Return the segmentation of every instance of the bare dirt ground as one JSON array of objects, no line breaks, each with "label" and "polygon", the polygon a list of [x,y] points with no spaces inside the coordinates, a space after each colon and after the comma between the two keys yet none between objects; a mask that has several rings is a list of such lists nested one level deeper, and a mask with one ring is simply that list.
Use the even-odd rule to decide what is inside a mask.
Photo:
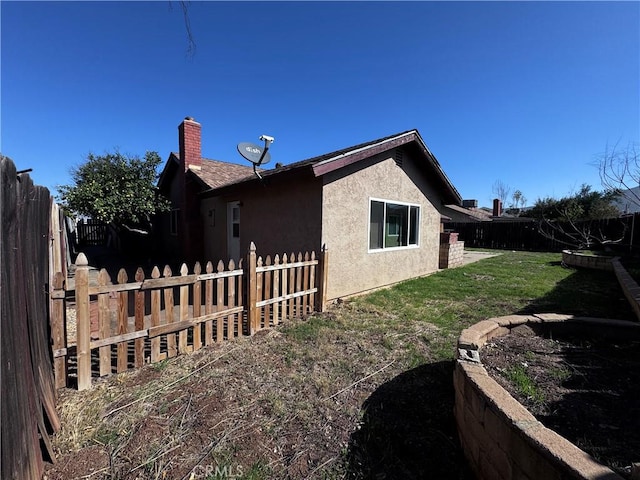
[{"label": "bare dirt ground", "polygon": [[529,326],[519,326],[509,335],[493,339],[483,350],[482,361],[489,373],[540,421],[624,477],[631,478],[632,464],[640,462],[640,363],[638,359],[640,340],[615,341],[599,338],[567,338],[557,339],[540,337]]},{"label": "bare dirt ground", "polygon": [[[458,479],[471,478],[458,443],[453,416],[452,362],[432,357],[431,344],[442,336],[432,324],[416,323],[391,332],[384,324],[384,311],[349,311],[357,307],[345,303],[331,312],[295,322],[259,334],[149,366],[140,370],[95,380],[92,389],[80,392],[69,389],[63,391],[58,402],[63,428],[54,438],[58,461],[46,470],[46,479],[208,479],[229,478],[264,479],[342,478],[409,479],[419,478]],[[366,327],[346,321],[355,314],[367,323]]]}]

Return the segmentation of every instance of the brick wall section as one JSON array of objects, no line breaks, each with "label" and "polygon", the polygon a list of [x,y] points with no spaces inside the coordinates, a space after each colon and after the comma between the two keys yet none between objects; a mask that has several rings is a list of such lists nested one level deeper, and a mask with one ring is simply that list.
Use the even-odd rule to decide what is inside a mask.
[{"label": "brick wall section", "polygon": [[439,259],[439,268],[442,269],[451,268],[462,265],[464,252],[464,242],[458,240],[458,233],[441,233],[440,236]]},{"label": "brick wall section", "polygon": [[640,287],[638,284],[625,269],[620,261],[620,259],[616,257],[611,262],[612,267],[620,285],[638,320],[640,320]]},{"label": "brick wall section", "polygon": [[190,117],[186,117],[184,121],[179,126],[179,148],[180,160],[184,167],[185,171],[191,168],[198,170],[201,169],[202,162],[201,147],[201,125]]},{"label": "brick wall section", "polygon": [[566,315],[548,314],[514,315],[482,321],[463,331],[458,342],[458,357],[454,373],[455,404],[454,411],[462,448],[471,466],[479,479],[517,479],[534,480],[543,478],[552,480],[581,479],[613,480],[622,478],[611,470],[596,462],[593,458],[561,436],[545,427],[504,389],[488,375],[480,360],[481,347],[491,338],[509,333],[512,327],[526,323],[549,323],[566,322],[562,325],[582,329],[590,327],[612,329],[618,327],[627,332],[631,327],[637,335],[640,331],[640,325],[624,321],[575,317]]}]

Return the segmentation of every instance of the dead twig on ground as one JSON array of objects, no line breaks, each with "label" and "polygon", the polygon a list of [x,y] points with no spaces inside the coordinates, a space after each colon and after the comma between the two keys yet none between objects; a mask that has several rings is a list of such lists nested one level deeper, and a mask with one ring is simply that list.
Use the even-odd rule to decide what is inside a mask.
[{"label": "dead twig on ground", "polygon": [[232,349],[217,357],[211,361],[194,370],[188,374],[182,377],[175,381],[161,387],[155,391],[142,397],[137,399],[134,401],[116,408],[106,413],[102,418],[106,418],[119,411],[129,407],[139,402],[147,399],[158,394],[161,391],[169,388],[177,384],[193,375],[214,363],[225,356],[241,347],[237,346]]},{"label": "dead twig on ground", "polygon": [[350,389],[365,380],[381,372],[396,362],[393,359],[391,362],[372,373],[358,380],[350,385],[335,393],[329,397],[322,400],[327,401],[332,399],[342,393]]}]

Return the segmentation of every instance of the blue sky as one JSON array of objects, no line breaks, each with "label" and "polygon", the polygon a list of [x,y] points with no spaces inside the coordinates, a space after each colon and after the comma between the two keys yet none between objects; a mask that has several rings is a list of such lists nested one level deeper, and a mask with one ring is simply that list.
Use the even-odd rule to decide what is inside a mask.
[{"label": "blue sky", "polygon": [[51,189],[70,182],[70,168],[81,163],[90,151],[98,154],[118,148],[123,153],[143,155],[146,150],[158,151],[163,159],[178,148],[177,125],[188,115],[202,123],[203,157],[243,163],[235,147],[241,141],[257,142],[261,133],[275,136],[271,159],[286,164],[416,127],[463,198],[477,198],[481,205],[490,205],[493,184],[498,180],[522,191],[531,204],[539,197],[562,196],[586,183],[601,188],[594,159],[610,143],[640,142],[640,2],[189,2],[189,19],[197,50],[190,58],[184,21],[179,2],[1,2],[1,151],[22,168],[33,168],[32,179]]}]

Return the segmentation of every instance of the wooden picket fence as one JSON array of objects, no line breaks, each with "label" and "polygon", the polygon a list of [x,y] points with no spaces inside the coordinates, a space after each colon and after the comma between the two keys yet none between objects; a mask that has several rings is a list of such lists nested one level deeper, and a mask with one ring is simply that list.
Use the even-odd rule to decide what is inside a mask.
[{"label": "wooden picket fence", "polygon": [[[262,258],[257,256],[255,246],[252,242],[244,266],[242,259],[237,267],[232,259],[226,266],[220,261],[215,268],[210,261],[203,269],[197,262],[191,273],[184,263],[176,276],[167,265],[162,272],[155,266],[149,279],[139,267],[132,281],[121,268],[114,283],[105,269],[99,272],[97,284],[90,285],[87,258],[81,253],[76,260],[75,289],[66,290],[64,274],[58,273],[53,278],[51,321],[56,387],[61,388],[70,385],[71,365],[75,365],[78,390],[90,388],[92,378],[120,372],[198,350],[206,346],[244,336],[277,325],[287,319],[300,318],[316,310],[323,311],[326,303],[326,280],[328,252],[325,246],[317,259],[314,252]],[[76,333],[75,346],[66,340],[66,300],[75,296],[76,310]],[[92,312],[97,321],[92,328]]]}]

